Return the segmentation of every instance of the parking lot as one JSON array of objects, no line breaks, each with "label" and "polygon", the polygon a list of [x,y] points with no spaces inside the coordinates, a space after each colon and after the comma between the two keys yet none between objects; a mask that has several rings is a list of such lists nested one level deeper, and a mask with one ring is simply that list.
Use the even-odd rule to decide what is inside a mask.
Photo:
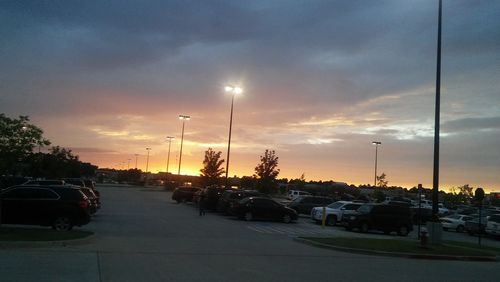
[{"label": "parking lot", "polygon": [[[196,208],[190,204],[177,204],[171,200],[171,193],[157,188],[149,188],[129,186],[98,186],[104,206],[83,229],[95,232],[94,236],[79,243],[63,245],[15,246],[1,245],[0,258],[0,274],[3,281],[319,281],[323,280],[356,281],[494,281],[499,263],[418,260],[353,254],[318,248],[296,242],[292,238],[298,236],[366,236],[382,238],[404,238],[395,235],[367,234],[346,231],[340,227],[322,227],[312,222],[306,217],[299,218],[298,222],[290,224],[258,221],[248,222],[208,212],[206,216],[200,217]],[[445,232],[445,239],[478,240],[468,235],[451,232]],[[495,244],[499,242],[487,239],[482,242]],[[407,239],[417,236],[414,231]]]}]

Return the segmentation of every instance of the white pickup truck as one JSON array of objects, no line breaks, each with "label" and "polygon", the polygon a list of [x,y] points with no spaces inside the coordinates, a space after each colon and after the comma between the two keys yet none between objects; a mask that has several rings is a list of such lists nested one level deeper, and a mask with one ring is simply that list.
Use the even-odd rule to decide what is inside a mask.
[{"label": "white pickup truck", "polygon": [[[325,207],[326,215],[325,213],[326,221],[326,225],[333,226],[342,221],[343,216],[345,212],[350,212],[358,209],[363,203],[356,203],[349,201],[337,201]],[[314,207],[311,212],[311,218],[318,223],[322,222],[323,216],[323,207]]]}]

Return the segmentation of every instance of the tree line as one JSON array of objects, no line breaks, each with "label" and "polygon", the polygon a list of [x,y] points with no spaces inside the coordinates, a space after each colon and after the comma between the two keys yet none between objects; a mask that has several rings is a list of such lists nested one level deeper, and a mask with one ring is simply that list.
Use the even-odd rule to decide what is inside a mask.
[{"label": "tree line", "polygon": [[49,148],[48,153],[41,152],[41,148],[51,145],[50,141],[43,137],[43,130],[35,125],[31,124],[28,116],[20,116],[17,118],[9,118],[3,112],[0,116],[0,176],[28,176],[38,178],[93,177],[98,166],[80,161],[78,156],[73,154],[71,150],[57,146],[53,146]]}]

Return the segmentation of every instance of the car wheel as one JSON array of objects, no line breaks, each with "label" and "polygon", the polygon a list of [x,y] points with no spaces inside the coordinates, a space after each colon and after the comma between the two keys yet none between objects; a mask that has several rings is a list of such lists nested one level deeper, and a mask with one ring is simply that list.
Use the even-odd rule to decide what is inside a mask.
[{"label": "car wheel", "polygon": [[54,221],[52,226],[54,230],[61,231],[68,231],[72,229],[73,225],[70,217],[66,216],[58,216]]},{"label": "car wheel", "polygon": [[404,226],[400,226],[398,231],[398,235],[403,236],[407,236],[409,233],[409,228],[407,226],[403,225]]},{"label": "car wheel", "polygon": [[328,216],[326,220],[326,224],[330,226],[335,226],[337,224],[337,220],[336,216],[331,215],[329,216]]},{"label": "car wheel", "polygon": [[369,228],[368,224],[367,222],[363,222],[360,227],[360,232],[364,233],[368,232]]},{"label": "car wheel", "polygon": [[244,219],[247,221],[251,221],[253,220],[253,216],[251,212],[246,212],[244,216]]},{"label": "car wheel", "polygon": [[286,214],[283,216],[283,222],[286,223],[290,223],[292,220],[290,215]]},{"label": "car wheel", "polygon": [[459,225],[458,227],[457,225],[456,232],[460,233],[464,232],[464,226],[463,225]]}]

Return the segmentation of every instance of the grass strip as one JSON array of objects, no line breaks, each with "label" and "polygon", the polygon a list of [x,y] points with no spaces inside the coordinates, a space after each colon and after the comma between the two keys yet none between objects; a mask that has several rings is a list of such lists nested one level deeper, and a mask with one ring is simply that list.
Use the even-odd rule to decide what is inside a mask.
[{"label": "grass strip", "polygon": [[446,242],[445,244],[428,246],[428,248],[421,248],[418,241],[403,240],[385,239],[361,238],[351,238],[339,237],[327,238],[301,237],[301,238],[336,247],[350,248],[374,251],[427,255],[441,255],[464,256],[476,256],[495,257],[499,252],[493,248],[486,247],[482,248],[473,248],[471,244],[455,244],[458,242]]},{"label": "grass strip", "polygon": [[10,242],[23,241],[28,241],[32,242],[41,241],[55,241],[68,240],[79,239],[87,237],[94,233],[89,231],[76,230],[66,231],[68,232],[61,231],[57,231],[47,228],[35,228],[13,227],[0,227],[0,241]]}]

